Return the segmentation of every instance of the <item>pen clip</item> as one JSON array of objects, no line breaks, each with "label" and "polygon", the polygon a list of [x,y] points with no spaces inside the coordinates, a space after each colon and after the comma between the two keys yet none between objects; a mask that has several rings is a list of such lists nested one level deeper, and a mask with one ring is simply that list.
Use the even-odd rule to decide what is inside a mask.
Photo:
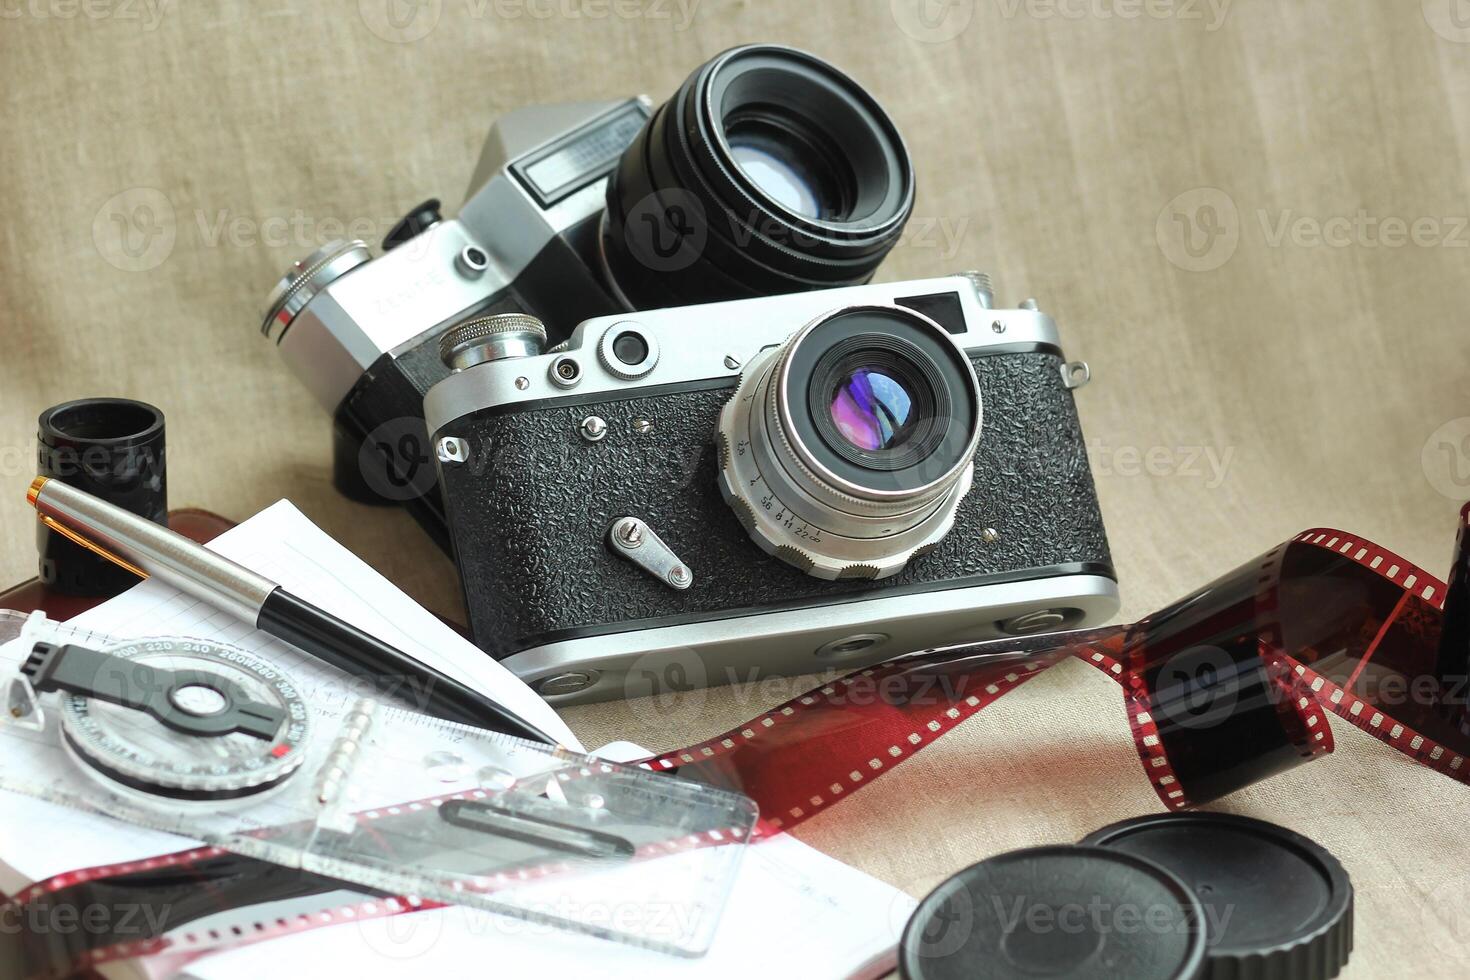
[{"label": "pen clip", "polygon": [[117,555],[107,550],[99,544],[89,539],[46,514],[38,512],[38,519],[44,526],[86,550],[144,579],[149,577],[147,572]]}]

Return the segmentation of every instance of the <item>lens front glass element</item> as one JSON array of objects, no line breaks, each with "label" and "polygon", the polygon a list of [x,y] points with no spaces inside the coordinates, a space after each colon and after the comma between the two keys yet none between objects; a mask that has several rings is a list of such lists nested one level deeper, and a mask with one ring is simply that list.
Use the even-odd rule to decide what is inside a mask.
[{"label": "lens front glass element", "polygon": [[806,217],[817,218],[822,216],[815,194],[793,161],[760,145],[741,141],[737,138],[731,141],[732,156],[745,174],[781,206]]},{"label": "lens front glass element", "polygon": [[854,180],[838,153],[822,138],[813,124],[768,106],[744,107],[724,120],[725,136],[734,162],[760,191],[781,207],[804,217],[821,220],[844,220],[853,196],[849,188]]},{"label": "lens front glass element", "polygon": [[831,343],[813,363],[806,387],[809,416],[821,443],[839,458],[863,470],[889,473],[919,465],[938,448],[949,425],[955,379],[946,377],[932,350],[926,350],[908,337],[905,325],[870,322],[881,327],[880,331],[857,330],[839,339],[825,331],[816,344]]},{"label": "lens front glass element", "polygon": [[857,449],[870,452],[891,449],[903,444],[913,431],[915,422],[914,399],[902,382],[890,374],[879,369],[861,367],[849,372],[839,383],[830,404],[832,420],[841,436]]},{"label": "lens front glass element", "polygon": [[928,486],[954,472],[970,459],[979,429],[980,407],[975,374],[966,356],[939,326],[905,310],[859,307],[824,318],[795,339],[785,355],[780,399],[786,405],[787,444],[800,449],[811,468],[846,482],[850,489],[897,494]]}]

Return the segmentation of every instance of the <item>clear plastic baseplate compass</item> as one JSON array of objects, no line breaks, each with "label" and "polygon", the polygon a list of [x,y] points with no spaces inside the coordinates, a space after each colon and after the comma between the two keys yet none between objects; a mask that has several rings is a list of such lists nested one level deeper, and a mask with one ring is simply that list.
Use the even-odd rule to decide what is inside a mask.
[{"label": "clear plastic baseplate compass", "polygon": [[712,941],[757,815],[753,801],[735,793],[433,718],[368,699],[351,700],[344,708],[303,691],[289,672],[228,643],[179,637],[115,640],[32,616],[0,610],[0,679],[7,707],[0,719],[0,787],[123,821],[188,836],[223,849],[383,891],[478,907],[679,955],[701,956]]}]

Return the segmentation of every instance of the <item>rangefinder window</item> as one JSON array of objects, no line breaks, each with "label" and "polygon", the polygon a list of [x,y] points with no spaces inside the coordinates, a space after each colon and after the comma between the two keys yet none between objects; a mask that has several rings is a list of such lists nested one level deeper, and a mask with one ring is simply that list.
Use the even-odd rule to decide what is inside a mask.
[{"label": "rangefinder window", "polygon": [[968,328],[965,319],[963,307],[959,295],[953,291],[915,296],[901,297],[894,299],[895,305],[913,310],[940,324],[950,334],[957,335],[965,333]]}]

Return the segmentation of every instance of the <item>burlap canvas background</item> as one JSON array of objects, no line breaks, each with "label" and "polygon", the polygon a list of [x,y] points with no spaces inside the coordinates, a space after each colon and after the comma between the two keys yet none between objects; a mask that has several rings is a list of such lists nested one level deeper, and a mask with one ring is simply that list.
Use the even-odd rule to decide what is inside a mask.
[{"label": "burlap canvas background", "polygon": [[[891,0],[793,3],[728,0],[406,0],[214,2],[136,0],[0,0],[0,577],[16,582],[34,571],[33,519],[25,504],[37,412],[63,399],[107,393],[151,400],[167,412],[172,500],[242,518],[283,496],[433,610],[460,615],[454,569],[403,514],[345,503],[330,488],[328,422],[256,331],[265,295],[289,261],[345,231],[376,241],[406,208],[435,193],[457,208],[489,123],[511,106],[645,91],[662,100],[699,63],[734,43],[771,39],[811,50],[843,66],[874,91],[902,128],[920,176],[911,232],[880,272],[887,280],[973,268],[992,272],[1003,304],[1033,296],[1058,319],[1069,355],[1090,360],[1096,380],[1078,398],[1124,592],[1124,617],[1138,617],[1309,525],[1346,527],[1442,574],[1449,559],[1457,502],[1470,494],[1470,409],[1465,311],[1470,302],[1470,4],[1460,0]],[[1157,808],[1131,749],[1115,687],[1076,663],[1031,683],[944,741],[799,830],[802,839],[918,895],[973,860],[1022,845],[1073,840],[1104,823]],[[1343,858],[1357,885],[1358,944],[1348,976],[1461,975],[1470,967],[1470,850],[1462,821],[1470,791],[1339,725],[1337,754],[1223,801],[1221,808],[1281,822],[1313,836]],[[614,703],[568,713],[589,745],[620,736],[667,748],[721,731],[786,694],[712,690],[693,711]]]}]

